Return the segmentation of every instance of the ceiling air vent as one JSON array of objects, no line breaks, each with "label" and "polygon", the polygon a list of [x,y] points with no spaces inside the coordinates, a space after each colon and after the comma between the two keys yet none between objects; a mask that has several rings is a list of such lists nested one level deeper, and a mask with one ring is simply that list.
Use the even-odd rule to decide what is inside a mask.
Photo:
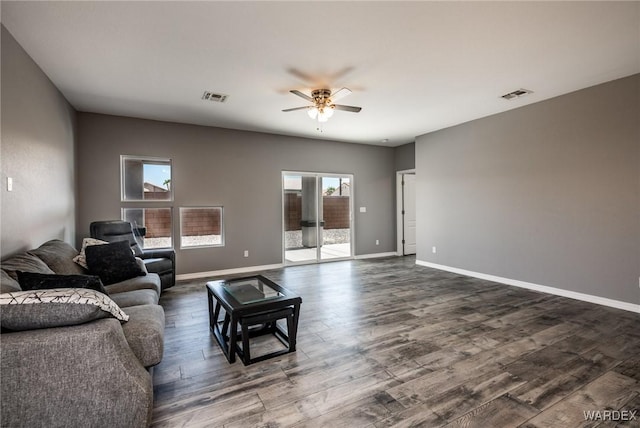
[{"label": "ceiling air vent", "polygon": [[213,92],[207,91],[205,91],[202,97],[203,100],[217,102],[225,102],[228,97],[228,95],[218,94]]},{"label": "ceiling air vent", "polygon": [[513,99],[522,97],[527,95],[533,93],[533,91],[526,89],[521,89],[523,88],[516,90],[501,96],[501,98],[503,98],[507,100],[511,100]]}]

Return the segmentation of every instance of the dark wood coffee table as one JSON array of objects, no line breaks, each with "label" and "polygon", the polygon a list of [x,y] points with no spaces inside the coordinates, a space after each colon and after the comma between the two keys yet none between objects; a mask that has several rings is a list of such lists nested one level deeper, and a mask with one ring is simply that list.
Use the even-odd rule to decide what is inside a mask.
[{"label": "dark wood coffee table", "polygon": [[[234,362],[236,352],[245,365],[295,351],[298,321],[301,298],[261,275],[249,277],[207,282],[210,329],[230,364]],[[249,338],[265,334],[272,334],[285,345],[286,349],[273,352],[254,358],[250,356]],[[286,332],[277,325],[277,320],[286,319],[287,327]],[[224,312],[224,319],[220,320],[221,312]],[[242,347],[239,346],[238,339],[241,339]]]}]

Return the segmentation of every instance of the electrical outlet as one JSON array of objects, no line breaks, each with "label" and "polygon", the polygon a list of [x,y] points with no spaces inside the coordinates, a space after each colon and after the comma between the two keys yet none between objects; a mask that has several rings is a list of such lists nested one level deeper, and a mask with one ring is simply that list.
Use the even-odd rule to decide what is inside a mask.
[{"label": "electrical outlet", "polygon": [[437,253],[437,251],[436,246],[433,246],[432,249],[432,253],[435,253],[433,254]]},{"label": "electrical outlet", "polygon": [[13,191],[13,181],[12,177],[7,177],[7,191],[9,192]]},{"label": "electrical outlet", "polygon": [[375,243],[377,245],[379,245],[379,240],[376,240]]},{"label": "electrical outlet", "polygon": [[244,250],[244,257],[247,258],[249,257],[249,252],[248,250]]}]

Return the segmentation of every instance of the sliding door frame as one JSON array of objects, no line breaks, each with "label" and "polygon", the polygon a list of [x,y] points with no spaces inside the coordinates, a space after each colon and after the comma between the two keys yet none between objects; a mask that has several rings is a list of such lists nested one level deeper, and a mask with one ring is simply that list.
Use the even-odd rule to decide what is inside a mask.
[{"label": "sliding door frame", "polygon": [[[321,263],[355,259],[355,229],[354,202],[355,189],[354,180],[354,175],[349,173],[331,173],[304,171],[293,171],[287,170],[281,172],[281,216],[282,224],[281,228],[282,244],[282,265],[289,266]],[[349,210],[349,233],[350,255],[347,257],[339,257],[327,259],[322,259],[321,255],[322,247],[316,245],[316,258],[313,260],[308,260],[296,262],[286,260],[286,241],[285,236],[286,232],[285,215],[285,176],[289,175],[298,176],[315,177],[317,190],[316,210],[315,216],[318,221],[319,207],[322,202],[320,195],[322,195],[322,178],[326,177],[333,178],[341,178],[348,177],[350,181]],[[320,229],[316,227],[316,242],[320,242]]]}]

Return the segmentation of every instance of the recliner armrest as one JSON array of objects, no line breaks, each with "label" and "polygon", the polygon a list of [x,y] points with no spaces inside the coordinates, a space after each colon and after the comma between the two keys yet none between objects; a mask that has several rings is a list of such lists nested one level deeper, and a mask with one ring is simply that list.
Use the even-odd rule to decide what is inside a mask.
[{"label": "recliner armrest", "polygon": [[[148,271],[160,274],[162,290],[174,286],[176,279],[175,258],[175,251],[172,249],[148,249],[143,251],[141,257],[145,262]],[[162,263],[162,260],[168,260],[170,267],[168,267],[166,262]],[[160,264],[158,265],[157,260],[160,259]]]},{"label": "recliner armrest", "polygon": [[175,250],[171,249],[144,249],[141,257],[142,259],[157,258],[167,258],[175,262]]}]

